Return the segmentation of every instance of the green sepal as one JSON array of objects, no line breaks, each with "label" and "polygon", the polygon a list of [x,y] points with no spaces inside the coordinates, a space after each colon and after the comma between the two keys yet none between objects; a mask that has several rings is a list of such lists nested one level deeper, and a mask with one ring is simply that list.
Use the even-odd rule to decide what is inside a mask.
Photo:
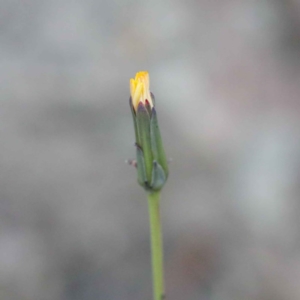
[{"label": "green sepal", "polygon": [[140,142],[139,140],[137,127],[136,116],[135,110],[134,110],[132,102],[132,98],[130,96],[129,101],[130,107],[133,119],[134,126],[135,136],[135,140],[138,145]]},{"label": "green sepal", "polygon": [[152,178],[152,164],[153,160],[151,147],[150,126],[150,117],[148,112],[146,108],[142,102],[140,102],[137,109],[136,116],[137,128],[139,141],[139,145],[141,146],[143,153],[144,157],[144,161],[146,170],[146,174],[148,183],[150,183]]},{"label": "green sepal", "polygon": [[153,93],[151,91],[150,93],[151,98],[153,105],[154,107],[155,105],[155,97]]},{"label": "green sepal", "polygon": [[145,107],[150,117],[151,117],[152,113],[152,109],[151,108],[150,103],[147,99],[145,102]]},{"label": "green sepal", "polygon": [[160,190],[163,186],[165,183],[167,179],[166,175],[162,167],[158,162],[154,161],[153,160],[152,178],[151,185],[151,189],[154,190]]},{"label": "green sepal", "polygon": [[145,165],[143,152],[141,148],[137,143],[136,146],[136,152],[137,164],[138,182],[141,185],[145,187],[146,185],[147,187],[147,179]]},{"label": "green sepal", "polygon": [[151,143],[153,158],[155,160],[160,164],[164,171],[166,179],[168,175],[168,165],[164,149],[160,132],[155,108],[153,106],[150,124],[150,129]]}]

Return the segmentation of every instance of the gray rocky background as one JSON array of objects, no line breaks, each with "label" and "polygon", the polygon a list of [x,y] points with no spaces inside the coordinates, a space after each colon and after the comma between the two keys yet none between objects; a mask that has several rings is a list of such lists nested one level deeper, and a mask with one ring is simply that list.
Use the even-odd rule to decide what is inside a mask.
[{"label": "gray rocky background", "polygon": [[134,133],[128,102],[130,77],[140,70],[149,70],[167,154],[173,159],[170,165],[170,178],[163,192],[162,212],[164,232],[167,300],[300,300],[300,49],[300,2],[296,0],[258,0],[117,1],[88,0],[82,1],[60,0],[0,0],[0,300],[151,300],[147,204],[143,190],[137,185],[135,170],[124,163],[125,159],[134,157]]}]

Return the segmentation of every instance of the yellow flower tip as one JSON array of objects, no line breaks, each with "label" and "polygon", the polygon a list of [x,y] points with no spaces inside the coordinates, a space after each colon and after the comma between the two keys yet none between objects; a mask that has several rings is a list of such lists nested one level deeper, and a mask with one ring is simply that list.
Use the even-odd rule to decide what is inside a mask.
[{"label": "yellow flower tip", "polygon": [[149,87],[150,87],[149,75],[147,71],[141,71],[137,73],[134,79],[132,77],[130,80],[130,91],[132,102],[133,107],[135,111],[136,111],[139,104],[141,101],[144,105],[145,104],[147,99],[149,103],[151,108],[153,107],[153,104],[151,96]]}]

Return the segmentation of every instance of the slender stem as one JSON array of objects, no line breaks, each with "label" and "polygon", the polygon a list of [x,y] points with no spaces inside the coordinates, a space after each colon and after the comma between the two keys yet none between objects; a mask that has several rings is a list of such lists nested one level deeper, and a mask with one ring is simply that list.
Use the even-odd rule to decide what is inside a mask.
[{"label": "slender stem", "polygon": [[163,300],[165,296],[164,295],[164,290],[163,267],[163,255],[162,236],[160,214],[160,192],[153,192],[148,194],[148,200],[149,214],[150,224],[151,244],[152,266],[152,274],[153,286],[154,300]]}]

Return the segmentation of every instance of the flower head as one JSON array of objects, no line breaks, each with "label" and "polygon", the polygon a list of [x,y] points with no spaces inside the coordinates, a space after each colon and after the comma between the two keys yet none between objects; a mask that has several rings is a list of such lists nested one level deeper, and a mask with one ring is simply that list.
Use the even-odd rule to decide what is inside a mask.
[{"label": "flower head", "polygon": [[135,111],[137,111],[138,106],[141,101],[145,106],[147,100],[151,108],[153,107],[153,102],[151,96],[151,94],[149,88],[150,84],[149,79],[149,75],[147,71],[141,71],[137,73],[134,79],[132,77],[130,80],[130,91],[132,104]]},{"label": "flower head", "polygon": [[135,78],[130,79],[130,107],[132,112],[135,134],[136,155],[137,157],[136,164],[139,184],[144,187],[148,191],[153,192],[161,189],[167,180],[168,174],[168,167],[158,124],[156,109],[153,104],[154,96],[150,93],[149,86],[149,74],[145,71],[141,71],[136,74]]}]

